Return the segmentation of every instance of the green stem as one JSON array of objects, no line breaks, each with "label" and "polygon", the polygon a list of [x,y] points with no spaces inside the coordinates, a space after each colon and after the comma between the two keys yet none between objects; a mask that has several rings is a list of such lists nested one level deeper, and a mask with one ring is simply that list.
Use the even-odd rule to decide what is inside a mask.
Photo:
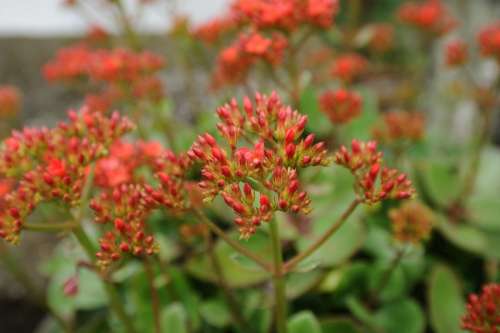
[{"label": "green stem", "polygon": [[145,258],[143,261],[144,269],[148,282],[150,288],[151,296],[151,301],[152,311],[154,323],[155,333],[161,333],[162,331],[161,327],[160,314],[160,302],[158,292],[154,284],[154,274],[151,262],[149,258]]},{"label": "green stem", "polygon": [[284,271],[289,272],[298,264],[305,259],[311,255],[323,245],[337,230],[341,227],[356,208],[360,203],[359,199],[354,199],[351,203],[341,216],[339,217],[337,221],[330,226],[320,238],[319,238],[304,251],[298,254],[284,264]]},{"label": "green stem", "polygon": [[[115,313],[117,317],[122,323],[127,333],[136,333],[131,318],[129,318],[124,309],[122,302],[119,297],[118,293],[114,285],[108,281],[102,280],[105,290],[109,298],[111,308]],[[76,238],[92,262],[96,261],[95,260],[95,250],[93,245],[91,241],[85,232],[81,227],[76,227],[78,228],[73,229],[73,233]]]},{"label": "green stem", "polygon": [[274,218],[269,222],[274,264],[273,281],[275,309],[275,313],[276,329],[277,333],[287,333],[287,326],[286,322],[287,318],[286,290],[285,279],[285,273],[283,265],[283,259],[278,227]]},{"label": "green stem", "polygon": [[44,232],[59,232],[63,230],[70,230],[75,228],[79,226],[79,224],[72,222],[68,222],[66,223],[36,223],[34,224],[26,223],[23,225],[23,229],[31,231]]},{"label": "green stem", "polygon": [[259,256],[243,246],[229,236],[221,229],[206,216],[200,209],[195,209],[194,212],[200,220],[208,226],[215,234],[221,238],[236,251],[249,258],[266,271],[271,273],[272,269],[270,264],[265,260]]},{"label": "green stem", "polygon": [[389,282],[391,277],[393,273],[399,265],[401,261],[404,257],[407,252],[407,250],[406,252],[407,247],[403,248],[399,248],[396,253],[396,255],[380,280],[380,281],[377,285],[373,291],[371,298],[372,300],[376,300],[378,296],[385,288]]}]

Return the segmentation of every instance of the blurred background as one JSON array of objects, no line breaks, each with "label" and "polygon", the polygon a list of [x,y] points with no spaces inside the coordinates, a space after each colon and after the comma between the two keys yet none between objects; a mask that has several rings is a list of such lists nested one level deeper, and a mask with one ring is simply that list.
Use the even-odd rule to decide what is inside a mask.
[{"label": "blurred background", "polygon": [[[81,99],[79,94],[70,91],[59,85],[49,85],[41,75],[41,67],[62,47],[68,45],[87,31],[89,22],[85,16],[65,7],[62,0],[0,0],[0,83],[16,85],[23,92],[23,109],[20,114],[18,121],[25,124],[50,124],[71,106],[76,106]],[[148,42],[152,49],[161,48],[166,55],[168,63],[169,53],[168,31],[178,15],[186,16],[192,24],[200,24],[221,13],[230,1],[227,0],[180,0],[175,3],[162,1],[147,7],[139,30],[151,37]],[[25,301],[27,292],[17,282],[22,276],[13,277],[0,268],[0,332],[32,332],[40,323],[44,315],[42,309],[31,302]],[[461,35],[464,31],[475,32],[486,22],[490,22],[500,18],[500,0],[449,0],[444,2],[452,8],[463,27],[446,38],[452,39],[458,35],[472,42],[475,37],[474,33]],[[21,263],[41,286],[45,283],[43,277],[38,275],[38,263],[43,262],[42,258],[47,257],[52,249],[53,237],[36,235],[36,240],[30,235],[26,235],[19,249],[6,249],[4,244],[0,243],[1,251],[14,251]],[[394,9],[401,4],[403,0],[364,0],[367,6],[376,9],[373,13],[362,13],[367,16],[375,15],[378,21],[393,20]],[[166,80],[169,92],[178,108],[182,108],[182,78],[177,77],[175,67],[169,66]],[[428,55],[436,60],[435,70],[429,73],[438,85],[457,78],[451,76],[456,75],[440,68],[438,59],[442,58],[441,51],[443,47],[435,47],[433,53]],[[464,103],[457,112],[460,131],[466,132],[470,130],[470,118],[473,111],[470,104]],[[478,69],[477,76],[479,80],[489,80],[495,71],[495,63],[488,63]],[[98,22],[110,32],[115,28],[102,16],[97,16],[103,21]],[[494,141],[500,142],[500,133],[498,124]],[[129,1],[127,5],[132,6],[133,1]],[[437,87],[429,87],[430,91]],[[10,265],[4,261],[2,265]],[[446,40],[438,42],[444,44]]]}]

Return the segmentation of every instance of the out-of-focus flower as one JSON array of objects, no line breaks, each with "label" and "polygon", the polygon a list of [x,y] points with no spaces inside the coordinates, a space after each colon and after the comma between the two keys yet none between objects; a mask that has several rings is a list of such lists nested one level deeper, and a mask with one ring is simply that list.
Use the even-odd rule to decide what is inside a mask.
[{"label": "out-of-focus flower", "polygon": [[468,52],[467,45],[464,41],[460,40],[456,40],[451,42],[446,45],[445,56],[445,61],[448,66],[453,67],[457,67],[463,65],[468,59]]},{"label": "out-of-focus flower", "polygon": [[425,131],[425,121],[424,117],[421,113],[413,112],[400,112],[395,111],[389,112],[383,114],[381,122],[373,128],[373,137],[378,141],[385,144],[399,143],[407,141],[408,142],[416,142],[422,139]]},{"label": "out-of-focus flower", "polygon": [[399,200],[413,197],[415,193],[412,183],[405,174],[401,173],[397,170],[388,168],[383,166],[382,153],[377,150],[377,145],[375,141],[370,141],[365,143],[354,139],[351,144],[351,152],[345,146],[341,146],[335,155],[335,163],[349,169],[355,177],[355,190],[358,196],[358,199],[367,204],[373,204],[386,199],[394,199]]},{"label": "out-of-focus flower", "polygon": [[394,28],[391,24],[385,23],[377,23],[379,24],[374,24],[369,27],[371,33],[371,37],[368,44],[370,49],[378,53],[384,53],[392,49],[394,41]]},{"label": "out-of-focus flower", "polygon": [[432,212],[428,207],[417,201],[413,200],[402,203],[400,207],[391,209],[389,212],[389,216],[392,226],[393,237],[399,242],[417,244],[429,237],[433,226],[434,216]]},{"label": "out-of-focus flower", "polygon": [[65,296],[69,297],[73,297],[77,295],[79,290],[79,281],[78,276],[72,276],[65,281],[63,287],[63,292]]},{"label": "out-of-focus flower", "polygon": [[358,54],[353,53],[349,54],[342,55],[335,59],[331,67],[331,73],[333,77],[340,79],[346,82],[351,82],[357,78],[364,73],[367,67],[368,63],[365,58]]},{"label": "out-of-focus flower", "polygon": [[471,294],[469,297],[469,301],[467,305],[467,312],[462,318],[462,328],[474,333],[497,333],[500,329],[500,284],[491,283],[483,286],[481,294]]},{"label": "out-of-focus flower", "polygon": [[449,9],[443,5],[440,0],[426,0],[420,3],[410,2],[406,3],[401,6],[398,11],[398,17],[402,22],[415,27],[423,31],[439,36],[444,35],[455,27],[457,23],[455,18],[451,14]]},{"label": "out-of-focus flower", "polygon": [[225,49],[218,55],[217,66],[214,76],[214,86],[217,87],[224,85],[242,81],[247,75],[251,67],[259,60],[264,61],[273,66],[277,65],[282,61],[285,50],[288,44],[284,36],[279,33],[275,33],[269,38],[265,37],[259,33],[255,32],[254,33],[241,35],[237,41]]},{"label": "out-of-focus flower", "polygon": [[8,85],[0,86],[0,117],[9,117],[15,115],[20,111],[21,107],[21,95],[18,89],[13,86]]},{"label": "out-of-focus flower", "polygon": [[482,55],[486,57],[491,57],[495,58],[500,63],[500,20],[489,25],[482,29],[478,36],[478,41],[481,51]]},{"label": "out-of-focus flower", "polygon": [[70,207],[78,205],[88,172],[89,165],[106,154],[109,147],[114,141],[133,128],[129,120],[121,117],[116,113],[109,117],[96,113],[91,112],[86,108],[82,108],[79,112],[69,111],[69,122],[61,122],[56,128],[26,128],[21,132],[13,132],[12,136],[5,140],[4,144],[0,150],[0,175],[16,182],[16,187],[5,198],[5,211],[0,212],[0,236],[13,244],[17,242],[25,219],[33,210],[37,204],[43,201],[57,199],[64,201]]},{"label": "out-of-focus flower", "polygon": [[[310,134],[305,139],[301,138],[308,118],[282,104],[278,96],[274,92],[270,97],[256,93],[255,105],[248,98],[244,99],[243,108],[234,100],[218,109],[217,113],[221,121],[217,126],[220,133],[231,149],[226,150],[209,134],[201,135],[188,152],[188,156],[194,161],[201,162],[203,166],[202,173],[203,179],[199,185],[203,191],[204,201],[211,201],[219,194],[237,216],[235,222],[239,229],[242,238],[249,238],[263,221],[269,221],[276,210],[283,211],[308,213],[310,209],[310,201],[306,192],[301,189],[297,170],[309,166],[323,166],[329,163],[324,143],[314,143],[314,135]],[[253,147],[239,146],[239,141],[244,137],[255,139]]]},{"label": "out-of-focus flower", "polygon": [[92,25],[87,32],[86,36],[85,37],[85,41],[91,44],[99,44],[107,42],[109,39],[109,34],[102,26],[98,25]]},{"label": "out-of-focus flower", "polygon": [[233,15],[227,15],[220,18],[216,18],[203,24],[199,26],[193,31],[193,35],[197,38],[204,42],[208,44],[212,44],[218,41],[226,34],[236,29],[237,23]]},{"label": "out-of-focus flower", "polygon": [[343,89],[339,89],[337,90],[329,90],[325,92],[320,96],[319,100],[321,111],[328,116],[332,123],[339,124],[347,123],[360,115],[362,107],[362,99],[360,95],[355,92],[353,92]]}]

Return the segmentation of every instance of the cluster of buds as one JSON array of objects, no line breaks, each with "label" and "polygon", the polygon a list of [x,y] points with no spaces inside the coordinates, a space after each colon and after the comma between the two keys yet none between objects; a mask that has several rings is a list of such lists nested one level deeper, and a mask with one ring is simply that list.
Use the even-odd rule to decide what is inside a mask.
[{"label": "cluster of buds", "polygon": [[319,98],[319,102],[322,112],[329,117],[330,121],[334,124],[343,124],[351,121],[360,115],[362,108],[362,99],[360,95],[355,92],[353,92],[343,89],[336,90],[329,90],[323,93]]},{"label": "cluster of buds", "polygon": [[483,286],[481,294],[471,294],[469,297],[469,301],[467,305],[467,313],[462,318],[462,328],[474,333],[496,333],[500,331],[500,284],[491,283]]},{"label": "cluster of buds", "polygon": [[146,255],[152,255],[157,252],[158,246],[155,242],[154,238],[146,229],[146,220],[154,209],[160,206],[159,202],[155,199],[156,195],[156,191],[149,186],[137,184],[122,184],[111,190],[103,192],[91,202],[90,207],[95,211],[95,222],[100,224],[111,225],[111,230],[107,231],[100,240],[100,250],[96,255],[100,267],[105,268],[122,258],[123,254],[130,254],[139,257]]},{"label": "cluster of buds", "polygon": [[[84,45],[77,45],[59,50],[55,58],[44,66],[43,71],[45,78],[50,81],[60,81],[68,83],[75,83],[84,82],[97,89],[99,92],[88,97],[94,102],[92,106],[109,108],[112,104],[128,99],[138,99],[155,102],[163,96],[163,84],[155,74],[164,67],[164,62],[160,57],[149,52],[136,53],[125,49],[101,49],[93,50]],[[101,111],[107,111],[107,109],[95,109]]]},{"label": "cluster of buds", "polygon": [[148,167],[154,172],[159,172],[164,162],[164,158],[170,153],[158,142],[154,141],[146,142],[140,141],[135,144],[123,141],[116,141],[109,149],[109,155],[97,161],[95,168],[95,184],[104,188],[111,188],[126,183],[137,182],[141,182],[141,177],[135,172],[144,167]]},{"label": "cluster of buds", "polygon": [[192,35],[205,43],[209,44],[213,44],[220,40],[224,36],[230,32],[236,29],[237,23],[233,15],[227,15],[222,17],[213,19],[195,28],[195,29],[192,33]]},{"label": "cluster of buds", "polygon": [[446,45],[445,56],[445,62],[447,66],[452,67],[457,67],[461,66],[467,62],[468,58],[468,52],[467,45],[464,41],[460,40],[456,40],[451,42]]},{"label": "cluster of buds", "polygon": [[456,19],[451,14],[448,8],[445,7],[440,0],[426,0],[420,3],[409,2],[402,5],[398,11],[398,18],[404,23],[415,27],[423,31],[434,35],[441,36],[453,29],[456,25]]},{"label": "cluster of buds", "polygon": [[394,40],[394,28],[391,24],[387,23],[375,23],[377,24],[372,24],[363,29],[360,34],[366,34],[367,41],[367,45],[370,50],[376,53],[382,54],[387,52],[393,48]]},{"label": "cluster of buds", "polygon": [[21,95],[18,89],[12,86],[6,85],[0,85],[0,117],[10,117],[17,114],[20,110],[21,106]]},{"label": "cluster of buds", "polygon": [[273,33],[270,39],[257,32],[254,32],[249,34],[242,34],[233,44],[221,51],[218,57],[216,70],[214,76],[214,86],[218,87],[223,85],[242,81],[247,75],[251,68],[257,61],[262,60],[272,66],[278,65],[282,61],[284,53],[288,43],[285,37],[279,33]]},{"label": "cluster of buds", "polygon": [[[241,238],[247,238],[253,234],[262,221],[269,221],[275,211],[308,213],[310,201],[306,192],[302,191],[298,177],[298,169],[310,166],[324,166],[330,163],[324,143],[314,143],[314,135],[310,134],[306,138],[301,138],[308,118],[282,104],[278,96],[274,92],[270,97],[256,93],[255,106],[248,98],[244,98],[243,111],[235,100],[219,108],[217,112],[221,121],[217,126],[220,133],[228,144],[229,150],[222,148],[210,134],[201,135],[188,152],[188,156],[193,160],[203,164],[202,174],[203,179],[199,184],[203,191],[204,200],[209,202],[219,194],[237,215],[235,222],[239,227]],[[241,139],[255,142],[254,147],[242,147],[238,145]]]},{"label": "cluster of buds", "polygon": [[289,31],[296,29],[301,25],[308,24],[325,29],[330,27],[333,23],[333,19],[339,9],[339,5],[338,0],[240,0],[235,0],[232,6],[235,17],[244,22],[248,22],[259,29],[277,29]]},{"label": "cluster of buds", "polygon": [[25,218],[29,215],[39,202],[54,199],[62,200],[71,207],[79,204],[81,193],[86,180],[90,164],[105,155],[110,145],[121,136],[133,128],[132,124],[125,118],[120,117],[116,112],[110,118],[98,113],[93,113],[83,107],[79,112],[69,111],[69,122],[62,122],[56,127],[51,129],[43,128],[27,128],[20,132],[15,132],[6,140],[0,151],[0,174],[8,179],[16,182],[16,188],[4,197],[6,209],[0,218],[0,236],[13,243],[17,243]]},{"label": "cluster of buds", "polygon": [[389,144],[407,142],[415,142],[419,141],[423,138],[425,130],[425,120],[423,114],[416,112],[402,112],[392,111],[392,112],[383,113],[382,120],[373,130],[373,137],[378,141],[385,144]]},{"label": "cluster of buds", "polygon": [[358,54],[353,53],[349,54],[342,55],[336,58],[332,64],[330,72],[333,77],[341,80],[346,83],[350,83],[361,75],[365,72],[368,65],[367,59]]},{"label": "cluster of buds", "polygon": [[428,207],[417,201],[406,201],[398,208],[394,208],[389,211],[389,216],[392,226],[393,237],[399,242],[406,243],[418,244],[429,237],[433,226],[434,216],[432,212]]},{"label": "cluster of buds", "polygon": [[382,153],[377,150],[377,145],[376,141],[362,142],[353,139],[350,152],[345,146],[341,146],[335,155],[335,163],[340,165],[350,170],[355,177],[355,190],[360,201],[369,204],[373,204],[381,201],[385,199],[394,199],[398,200],[410,198],[415,195],[415,190],[406,175],[395,169],[391,169],[383,166]]},{"label": "cluster of buds", "polygon": [[491,24],[487,26],[479,33],[478,37],[478,41],[482,55],[486,57],[492,57],[500,63],[500,21]]}]

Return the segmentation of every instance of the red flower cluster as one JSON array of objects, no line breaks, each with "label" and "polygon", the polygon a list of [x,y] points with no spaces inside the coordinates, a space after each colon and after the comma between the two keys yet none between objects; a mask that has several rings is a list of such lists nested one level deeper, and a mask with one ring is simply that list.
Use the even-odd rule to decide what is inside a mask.
[{"label": "red flower cluster", "polygon": [[8,117],[14,115],[18,113],[21,107],[21,96],[19,90],[12,86],[7,85],[3,86],[0,86],[0,117]]},{"label": "red flower cluster", "polygon": [[478,36],[478,40],[480,47],[482,55],[495,58],[500,63],[500,21],[491,24],[487,26],[482,30]]},{"label": "red flower cluster", "polygon": [[462,66],[468,59],[468,51],[467,46],[465,42],[461,40],[456,40],[451,42],[446,45],[445,57],[445,61],[447,65],[451,67],[455,67]]},{"label": "red flower cluster", "polygon": [[378,53],[384,53],[388,51],[393,47],[394,39],[394,28],[391,24],[385,23],[377,23],[379,24],[374,24],[369,27],[371,32],[371,37],[369,40],[369,48],[374,51]]},{"label": "red flower cluster", "polygon": [[456,25],[456,20],[451,14],[448,8],[443,5],[440,0],[425,0],[424,2],[420,3],[409,2],[402,5],[398,11],[398,16],[401,21],[409,25],[413,26],[426,32],[440,36],[443,35],[453,29]]},{"label": "red flower cluster", "polygon": [[99,92],[88,96],[89,107],[96,111],[105,111],[114,103],[124,99],[139,99],[155,102],[163,96],[163,86],[158,77],[153,75],[164,66],[164,62],[160,57],[149,52],[136,53],[128,50],[119,48],[110,50],[103,49],[93,50],[84,45],[77,45],[59,50],[55,58],[44,66],[43,71],[45,78],[50,81],[61,81],[69,83],[76,83],[82,81],[97,87]]},{"label": "red flower cluster", "polygon": [[473,294],[469,295],[469,301],[467,305],[467,313],[462,318],[462,328],[474,333],[498,333],[500,330],[500,284],[493,284],[493,283],[483,286],[481,295]]},{"label": "red flower cluster", "polygon": [[355,186],[355,190],[360,200],[368,204],[376,203],[385,199],[405,199],[413,197],[415,193],[412,183],[405,174],[401,173],[397,170],[388,168],[383,166],[382,153],[377,151],[377,144],[374,140],[365,143],[353,140],[351,144],[351,152],[345,146],[341,146],[335,155],[335,163],[340,165],[350,170],[356,178]]},{"label": "red flower cluster", "polygon": [[237,23],[233,15],[227,15],[220,18],[216,18],[203,24],[195,29],[192,33],[195,37],[208,44],[212,44],[218,41],[226,34],[232,31],[237,27]]},{"label": "red flower cluster", "polygon": [[80,112],[69,111],[69,122],[63,122],[53,129],[41,128],[26,128],[21,132],[14,132],[11,137],[6,140],[0,152],[0,175],[17,182],[17,187],[5,197],[6,210],[0,215],[0,236],[10,242],[14,243],[18,241],[18,235],[22,228],[23,222],[39,202],[54,199],[60,199],[70,206],[74,206],[79,204],[81,193],[87,177],[89,164],[105,155],[109,146],[122,135],[132,129],[132,125],[126,118],[122,118],[116,113],[109,118],[97,113],[93,113],[84,107]]},{"label": "red flower cluster", "polygon": [[389,217],[391,221],[393,235],[396,240],[400,242],[407,243],[417,244],[428,238],[431,232],[434,219],[433,213],[428,207],[417,201],[409,201],[402,204],[399,208],[391,209],[389,212]]},{"label": "red flower cluster", "polygon": [[102,224],[112,224],[112,230],[106,232],[100,240],[100,251],[96,254],[99,266],[104,269],[113,262],[118,261],[124,253],[129,253],[135,256],[152,255],[157,252],[158,246],[154,241],[154,237],[147,232],[145,223],[151,212],[153,210],[159,207],[160,203],[154,199],[156,193],[154,189],[146,185],[132,184],[123,184],[109,191],[104,192],[91,202],[91,207],[96,214],[95,221]]},{"label": "red flower cluster", "polygon": [[276,65],[281,63],[286,48],[288,44],[284,36],[278,33],[274,33],[270,38],[265,37],[257,32],[246,35],[240,35],[239,39],[230,46],[223,50],[218,57],[217,66],[214,78],[214,86],[218,87],[225,84],[239,82],[245,78],[252,65],[259,60],[263,60],[271,65]]},{"label": "red flower cluster", "polygon": [[367,59],[358,54],[353,53],[339,56],[333,63],[330,70],[333,77],[337,78],[347,83],[350,83],[364,73],[368,65]]},{"label": "red flower cluster", "polygon": [[[229,152],[222,148],[210,134],[201,135],[188,152],[190,158],[203,164],[202,175],[204,180],[200,183],[205,201],[212,201],[217,195],[221,195],[226,203],[237,215],[235,222],[239,227],[241,238],[247,238],[253,234],[262,221],[268,221],[276,210],[284,211],[308,213],[310,201],[306,192],[301,190],[297,170],[309,166],[325,166],[330,162],[323,142],[314,144],[314,135],[310,134],[305,139],[301,138],[308,118],[282,104],[278,96],[274,92],[270,97],[256,93],[254,105],[248,98],[244,98],[243,111],[235,100],[219,108],[217,112],[221,121],[217,126],[221,135],[229,145]],[[242,147],[237,144],[242,139],[256,142],[253,147]]]},{"label": "red flower cluster", "polygon": [[377,141],[388,144],[405,141],[415,142],[420,140],[423,138],[425,129],[425,119],[421,113],[413,112],[400,112],[395,111],[391,112],[383,113],[383,119],[373,130],[373,136]]},{"label": "red flower cluster", "polygon": [[322,112],[327,115],[333,124],[343,124],[348,122],[359,116],[361,112],[362,102],[361,96],[355,92],[353,92],[343,89],[339,89],[337,90],[329,90],[325,92],[320,96],[319,101]]},{"label": "red flower cluster", "polygon": [[266,28],[281,29],[290,31],[296,29],[303,24],[310,24],[322,28],[327,28],[332,25],[334,17],[338,11],[339,5],[337,0],[240,0],[236,0],[233,5],[233,12],[238,19],[244,22],[249,22],[256,27],[260,29]]}]

